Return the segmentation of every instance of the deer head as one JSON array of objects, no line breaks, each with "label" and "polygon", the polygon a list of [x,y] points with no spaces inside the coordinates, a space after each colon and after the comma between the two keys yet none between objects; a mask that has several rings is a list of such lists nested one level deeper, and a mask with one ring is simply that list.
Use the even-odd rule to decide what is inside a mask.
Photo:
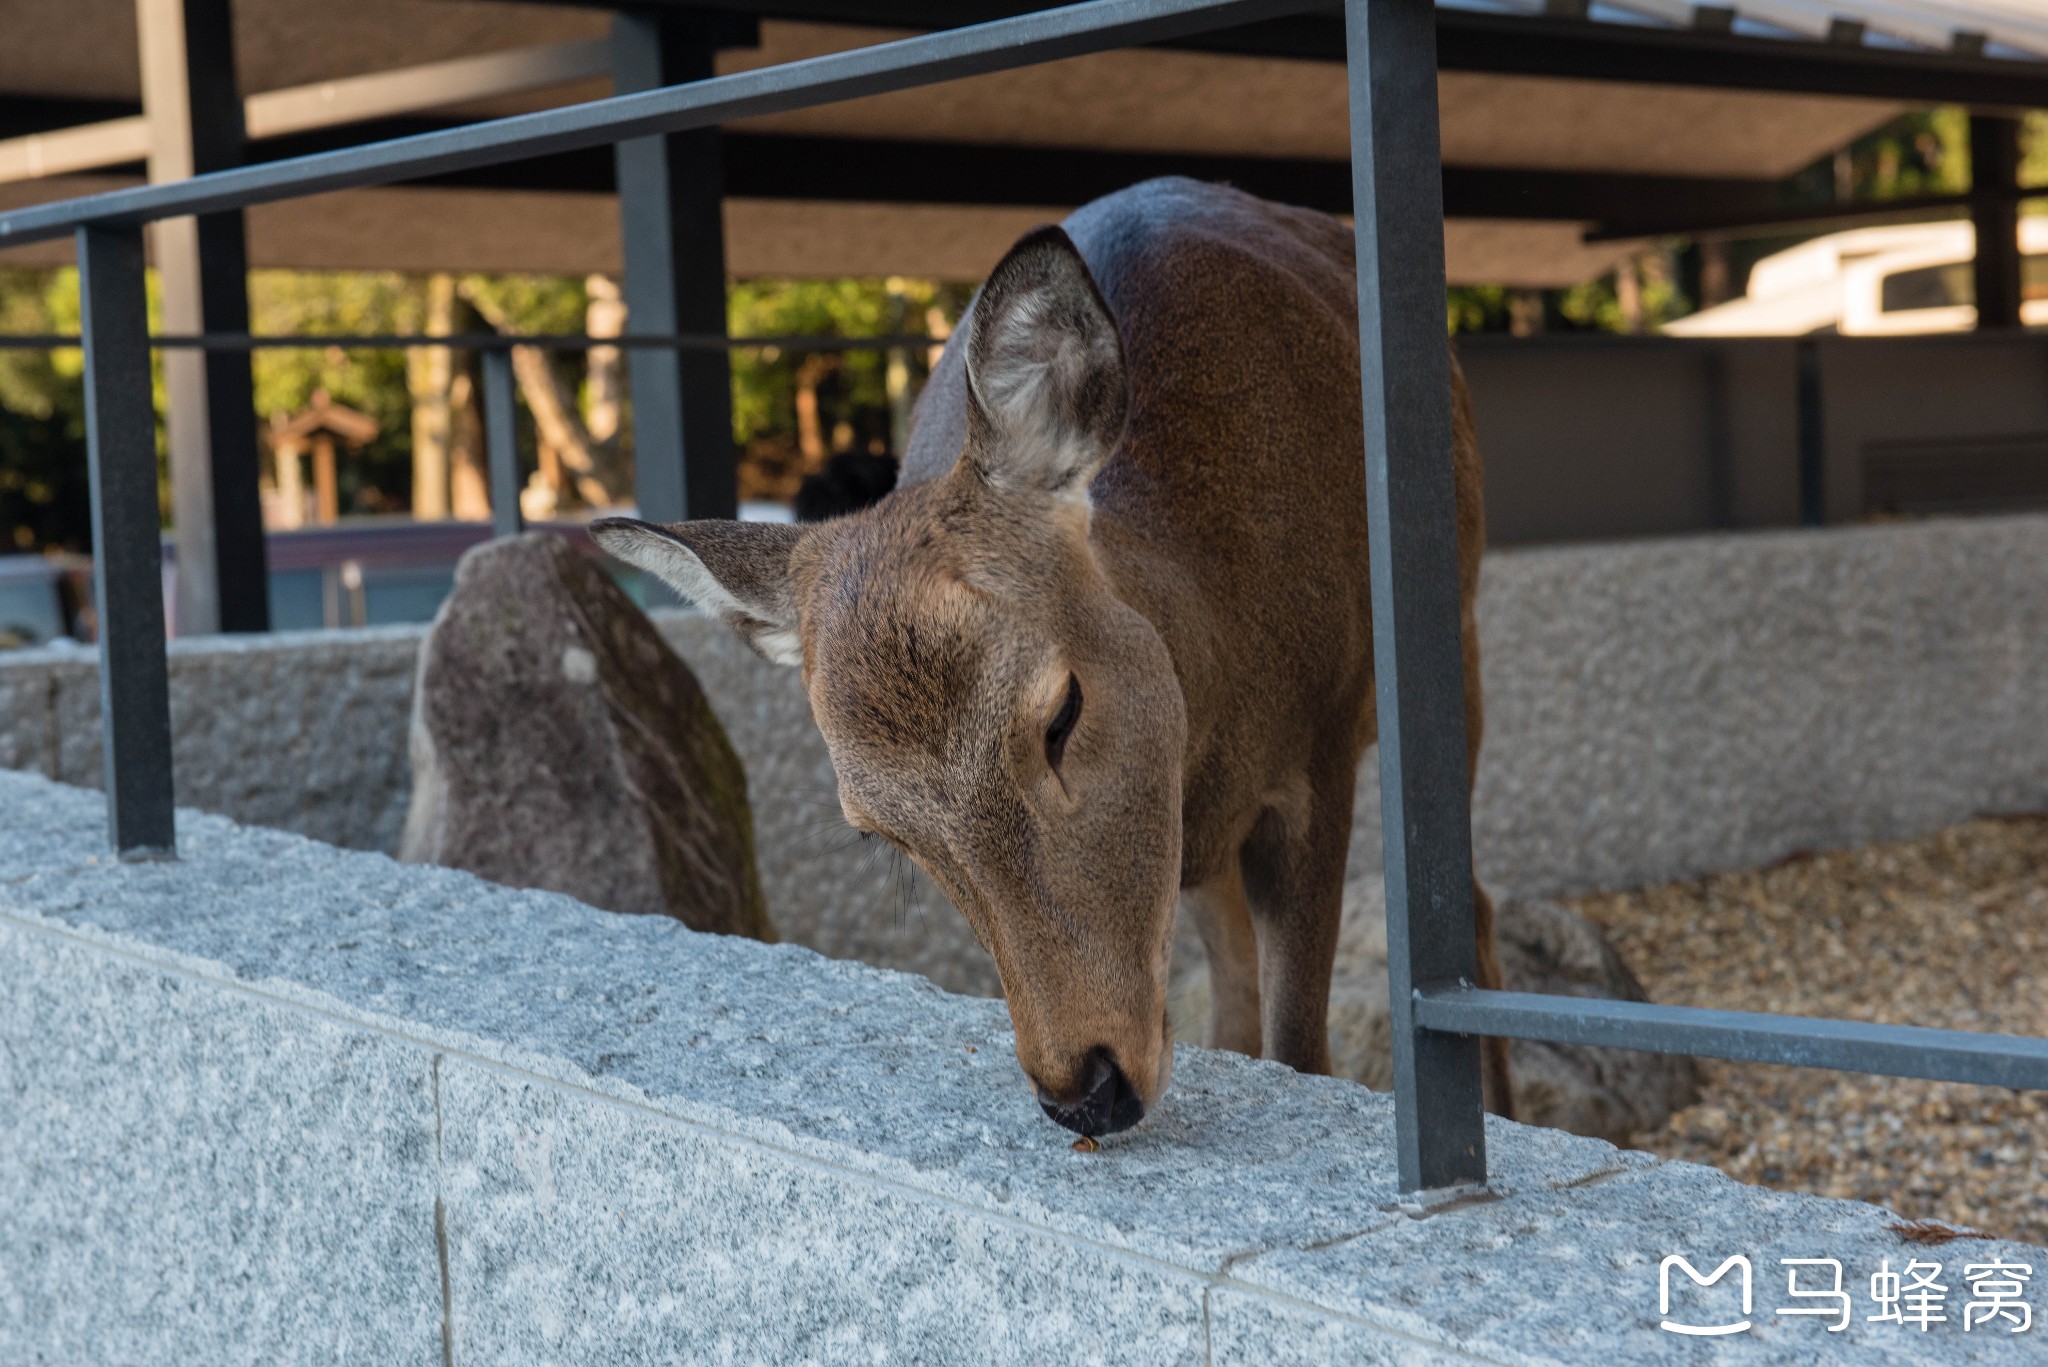
[{"label": "deer head", "polygon": [[1118,594],[1091,544],[1090,483],[1123,436],[1128,387],[1118,329],[1078,252],[1057,227],[1030,234],[998,266],[972,308],[966,332],[966,441],[952,470],[841,520],[806,527],[702,521],[660,526],[619,518],[592,524],[598,543],[724,618],[769,660],[800,667],[815,717],[830,750],[846,819],[905,851],[958,905],[999,967],[1022,1065],[1048,1115],[1085,1135],[1133,1126],[1166,1088],[1171,1066],[1164,991],[1179,878],[1185,706],[1171,657],[1152,623]]}]

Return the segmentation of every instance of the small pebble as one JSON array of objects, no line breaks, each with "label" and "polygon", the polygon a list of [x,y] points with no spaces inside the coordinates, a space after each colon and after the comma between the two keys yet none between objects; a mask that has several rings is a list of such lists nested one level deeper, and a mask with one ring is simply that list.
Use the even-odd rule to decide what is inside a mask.
[{"label": "small pebble", "polygon": [[[1774,866],[1637,891],[1572,898],[1570,905],[1602,928],[1657,1002],[2048,1037],[2048,815],[1977,819],[1918,839],[1795,857]],[[1704,1060],[1702,1099],[1633,1143],[1660,1155],[1709,1164],[1743,1181],[1880,1204],[1906,1218],[2040,1244],[2048,1239],[2048,1094],[1925,1081]]]}]

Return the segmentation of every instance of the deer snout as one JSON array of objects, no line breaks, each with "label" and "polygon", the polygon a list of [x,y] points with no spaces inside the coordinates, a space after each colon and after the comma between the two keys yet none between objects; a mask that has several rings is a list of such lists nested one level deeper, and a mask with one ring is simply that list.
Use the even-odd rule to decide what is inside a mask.
[{"label": "deer snout", "polygon": [[1144,1117],[1144,1101],[1108,1048],[1099,1046],[1088,1052],[1077,1072],[1078,1086],[1056,1093],[1034,1079],[1034,1086],[1043,1109],[1054,1122],[1089,1138],[1130,1129]]}]

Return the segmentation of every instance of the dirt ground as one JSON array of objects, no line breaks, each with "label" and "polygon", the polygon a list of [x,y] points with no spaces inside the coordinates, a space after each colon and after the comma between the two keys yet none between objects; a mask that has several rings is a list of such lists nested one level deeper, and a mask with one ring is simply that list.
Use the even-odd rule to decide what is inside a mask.
[{"label": "dirt ground", "polygon": [[[1790,859],[1769,868],[1625,893],[1586,896],[1570,904],[1604,928],[1657,1002],[2048,1036],[2048,815],[1977,820],[1918,839]],[[2048,1094],[1705,1060],[1703,1099],[1635,1143],[1665,1156],[1710,1164],[1747,1182],[1878,1203],[1905,1215],[2048,1245]]]}]

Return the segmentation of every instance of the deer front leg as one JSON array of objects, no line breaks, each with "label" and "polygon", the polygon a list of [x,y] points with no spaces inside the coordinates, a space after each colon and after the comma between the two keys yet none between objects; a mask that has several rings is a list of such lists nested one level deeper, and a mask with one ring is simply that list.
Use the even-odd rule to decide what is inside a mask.
[{"label": "deer front leg", "polygon": [[1328,1002],[1341,914],[1343,876],[1348,851],[1352,789],[1346,775],[1337,781],[1321,784],[1312,796],[1305,782],[1299,794],[1282,797],[1255,825],[1241,856],[1246,891],[1260,946],[1260,986],[1266,1056],[1306,1073],[1329,1073]]},{"label": "deer front leg", "polygon": [[[1477,622],[1469,597],[1462,613],[1462,630],[1468,771],[1476,787],[1477,765],[1484,732],[1484,715]],[[1489,1111],[1511,1119],[1515,1116],[1514,1088],[1507,1039],[1492,1036],[1482,1038],[1482,1102]],[[1473,891],[1477,978],[1480,988],[1499,990],[1506,987],[1497,949],[1494,903],[1475,877]]]},{"label": "deer front leg", "polygon": [[1209,1047],[1233,1050],[1255,1058],[1260,1055],[1262,1035],[1258,950],[1240,868],[1233,858],[1224,871],[1206,883],[1183,891],[1183,902],[1198,929],[1210,970],[1211,1014],[1205,1041]]},{"label": "deer front leg", "polygon": [[[1505,1118],[1515,1118],[1514,1091],[1508,1053],[1509,1041],[1499,1037],[1482,1037],[1482,1099],[1486,1109]],[[1505,985],[1495,935],[1494,908],[1490,897],[1476,879],[1473,887],[1477,957],[1477,986],[1500,991]]]}]

